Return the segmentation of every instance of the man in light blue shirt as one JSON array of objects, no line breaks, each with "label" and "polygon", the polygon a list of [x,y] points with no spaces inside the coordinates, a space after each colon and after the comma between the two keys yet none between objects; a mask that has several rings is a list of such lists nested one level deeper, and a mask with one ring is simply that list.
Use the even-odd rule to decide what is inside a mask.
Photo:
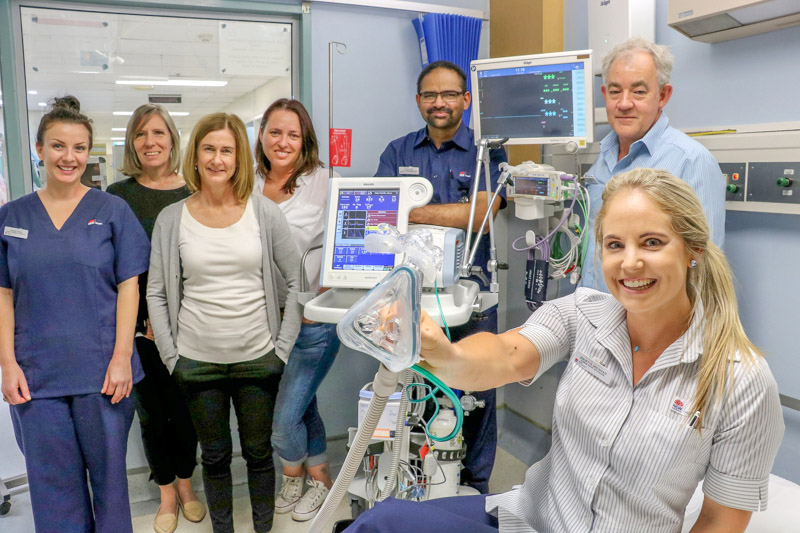
[{"label": "man in light blue shirt", "polygon": [[581,285],[606,291],[600,264],[593,237],[593,222],[602,205],[602,193],[606,183],[615,175],[638,167],[648,167],[666,170],[687,182],[698,195],[710,225],[712,241],[719,247],[723,245],[725,217],[725,182],[718,163],[705,147],[669,125],[669,120],[662,110],[672,96],[673,87],[668,83],[674,59],[666,46],[658,45],[641,38],[631,38],[614,48],[603,60],[603,85],[601,90],[605,100],[608,121],[613,131],[602,140],[600,155],[585,176],[591,202],[589,243],[581,274]]}]

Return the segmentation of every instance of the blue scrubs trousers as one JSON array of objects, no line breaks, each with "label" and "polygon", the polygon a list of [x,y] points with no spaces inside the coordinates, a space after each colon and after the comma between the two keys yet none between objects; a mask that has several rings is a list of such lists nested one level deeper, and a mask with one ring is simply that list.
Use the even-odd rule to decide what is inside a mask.
[{"label": "blue scrubs trousers", "polygon": [[[37,399],[10,408],[16,439],[25,458],[36,533],[132,533],[132,528],[126,467],[127,440],[134,413],[134,400],[125,397],[119,404],[111,405],[109,396],[97,393],[82,395]],[[91,498],[87,483],[87,469],[92,490]]]},{"label": "blue scrubs trousers", "polygon": [[346,529],[344,533],[409,533],[414,532],[461,533],[498,533],[498,518],[485,512],[485,502],[487,495],[463,496],[436,499],[422,502],[415,502],[390,498],[372,508],[359,516],[355,523]]},{"label": "blue scrubs trousers", "polygon": [[[461,473],[461,483],[471,486],[483,494],[489,494],[489,481],[493,468],[496,452],[498,434],[497,430],[496,389],[490,389],[486,391],[476,391],[471,393],[477,400],[485,400],[485,407],[476,409],[465,416],[462,428],[462,434],[467,447],[467,454],[463,461],[464,468]],[[450,328],[452,341],[455,342],[467,336],[483,331],[497,333],[497,306],[480,313],[475,313],[466,324]]]}]

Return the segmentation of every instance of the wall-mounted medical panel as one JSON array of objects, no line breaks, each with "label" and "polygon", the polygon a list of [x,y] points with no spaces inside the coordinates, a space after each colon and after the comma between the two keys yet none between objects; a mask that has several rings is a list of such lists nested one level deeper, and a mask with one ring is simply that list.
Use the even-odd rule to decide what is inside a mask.
[{"label": "wall-mounted medical panel", "polygon": [[748,164],[747,183],[747,201],[789,204],[800,204],[800,162],[765,162],[761,163],[752,163]]},{"label": "wall-mounted medical panel", "polygon": [[726,184],[726,202],[735,201],[745,201],[745,191],[746,173],[747,167],[745,163],[720,163],[720,167],[722,171]]},{"label": "wall-mounted medical panel", "polygon": [[790,214],[800,214],[800,122],[763,124],[710,129],[689,134],[709,149],[719,163],[726,181],[726,206],[728,210]]}]

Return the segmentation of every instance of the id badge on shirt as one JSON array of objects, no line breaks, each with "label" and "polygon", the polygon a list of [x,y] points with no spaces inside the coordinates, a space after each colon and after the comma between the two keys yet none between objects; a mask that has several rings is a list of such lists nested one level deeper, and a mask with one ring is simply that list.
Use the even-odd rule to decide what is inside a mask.
[{"label": "id badge on shirt", "polygon": [[609,369],[595,358],[577,352],[573,357],[575,363],[589,373],[607,385],[609,385],[612,377]]},{"label": "id badge on shirt", "polygon": [[401,166],[397,169],[400,176],[420,176],[420,171],[419,167],[413,166]]},{"label": "id badge on shirt", "polygon": [[23,239],[28,239],[28,230],[26,229],[19,228],[8,226],[4,227],[4,235],[7,236]]}]

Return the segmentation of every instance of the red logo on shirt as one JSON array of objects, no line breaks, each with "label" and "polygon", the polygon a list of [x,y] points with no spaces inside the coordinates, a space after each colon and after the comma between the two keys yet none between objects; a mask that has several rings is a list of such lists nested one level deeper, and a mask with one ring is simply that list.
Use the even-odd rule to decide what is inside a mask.
[{"label": "red logo on shirt", "polygon": [[103,225],[103,223],[95,219],[91,219],[88,223],[88,225]]}]

